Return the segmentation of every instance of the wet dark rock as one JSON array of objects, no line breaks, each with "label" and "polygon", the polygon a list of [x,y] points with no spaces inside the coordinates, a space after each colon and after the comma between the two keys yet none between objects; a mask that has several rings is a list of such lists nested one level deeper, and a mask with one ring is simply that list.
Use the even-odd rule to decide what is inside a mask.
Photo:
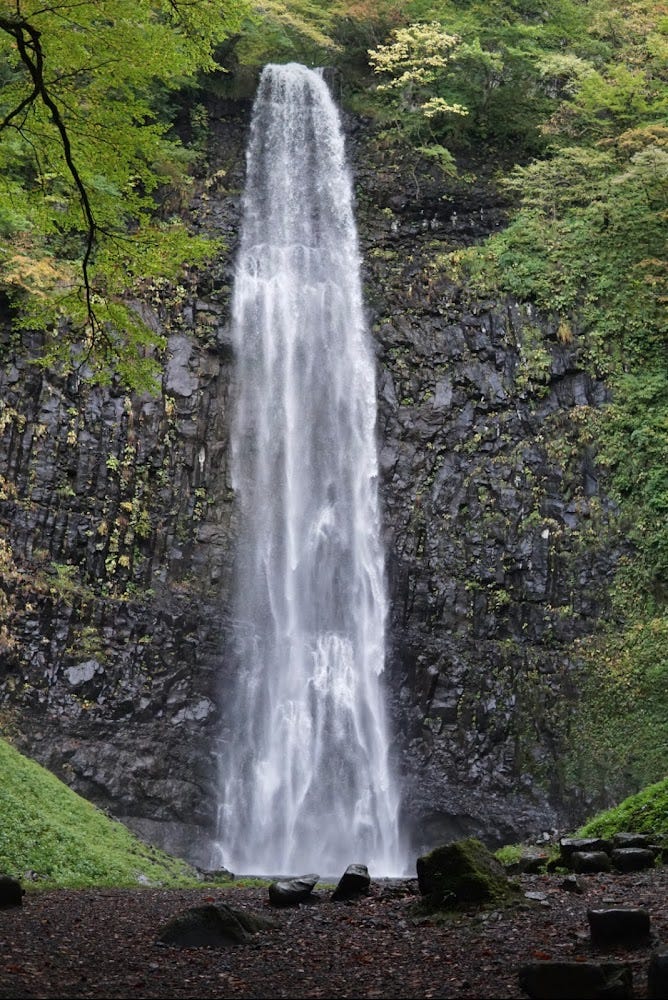
[{"label": "wet dark rock", "polygon": [[344,901],[356,899],[369,893],[371,881],[367,866],[359,864],[350,864],[341,877],[331,897],[335,901]]},{"label": "wet dark rock", "polygon": [[584,890],[583,881],[574,875],[566,876],[561,883],[561,889],[578,894],[582,894]]},{"label": "wet dark rock", "polygon": [[650,957],[647,980],[648,992],[647,994],[650,1000],[664,1000],[668,995],[668,946],[663,946],[652,953]]},{"label": "wet dark rock", "polygon": [[22,906],[25,891],[22,887],[20,881],[13,877],[5,874],[0,874],[0,908],[9,908]]},{"label": "wet dark rock", "polygon": [[609,854],[612,848],[612,844],[611,840],[603,838],[562,838],[559,843],[562,860],[568,864],[570,859],[574,853],[587,853],[596,852]]},{"label": "wet dark rock", "polygon": [[235,877],[233,873],[224,868],[206,869],[198,868],[197,870],[203,881],[211,883],[224,882],[231,882]]},{"label": "wet dark rock", "polygon": [[545,871],[549,860],[549,855],[544,851],[540,849],[529,847],[525,847],[521,856],[514,862],[506,866],[506,871],[508,875],[525,874],[537,874]]},{"label": "wet dark rock", "polygon": [[626,872],[637,871],[653,867],[655,863],[655,856],[653,851],[648,848],[640,847],[625,847],[612,850],[611,855],[612,864],[619,872]]},{"label": "wet dark rock", "polygon": [[642,908],[609,908],[607,909],[590,909],[587,913],[592,943],[599,946],[605,946],[619,944],[633,944],[646,941],[650,934],[650,916],[648,911]]},{"label": "wet dark rock", "polygon": [[651,838],[644,834],[629,832],[616,832],[612,838],[612,849],[637,848],[648,848],[651,842]]},{"label": "wet dark rock", "polygon": [[584,874],[610,871],[612,867],[612,862],[609,854],[602,851],[592,851],[574,851],[569,858],[569,866],[576,872],[580,874]]},{"label": "wet dark rock", "polygon": [[319,879],[319,874],[310,874],[290,879],[274,881],[268,887],[269,900],[273,906],[292,906],[313,899],[313,890]]},{"label": "wet dark rock", "polygon": [[526,963],[519,969],[519,983],[522,990],[533,1000],[607,1000],[624,1000],[633,996],[632,971],[629,965],[622,963],[606,963],[548,960]]}]

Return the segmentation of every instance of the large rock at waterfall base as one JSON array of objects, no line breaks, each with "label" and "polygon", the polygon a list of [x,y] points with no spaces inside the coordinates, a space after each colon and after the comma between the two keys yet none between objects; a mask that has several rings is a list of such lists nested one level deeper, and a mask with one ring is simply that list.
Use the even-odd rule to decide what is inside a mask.
[{"label": "large rock at waterfall base", "polygon": [[347,868],[338,883],[331,897],[333,901],[351,901],[368,894],[370,890],[370,878],[367,866],[359,864],[351,864]]},{"label": "large rock at waterfall base", "polygon": [[507,877],[502,865],[481,842],[473,837],[436,848],[428,854],[417,859],[418,886],[426,904],[438,908],[447,908],[461,904],[499,902],[510,898],[514,893],[514,889]]}]

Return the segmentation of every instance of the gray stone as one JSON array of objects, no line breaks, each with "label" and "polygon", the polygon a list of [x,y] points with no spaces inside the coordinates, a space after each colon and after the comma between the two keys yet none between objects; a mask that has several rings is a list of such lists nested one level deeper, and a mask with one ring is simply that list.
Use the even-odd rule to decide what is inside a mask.
[{"label": "gray stone", "polygon": [[621,831],[612,835],[612,848],[633,847],[649,847],[652,838],[643,833],[629,833],[625,831]]},{"label": "gray stone", "polygon": [[567,862],[573,853],[582,853],[601,852],[609,854],[612,848],[611,840],[604,838],[562,838],[559,842],[560,850],[562,858]]},{"label": "gray stone", "polygon": [[88,682],[94,678],[96,674],[103,672],[103,666],[97,661],[92,659],[70,667],[65,670],[65,675],[69,684],[75,687]]},{"label": "gray stone", "polygon": [[651,842],[651,838],[646,835],[632,832],[616,832],[612,838],[612,845],[613,849],[631,848],[648,848]]},{"label": "gray stone", "polygon": [[168,390],[182,397],[191,397],[198,387],[198,380],[196,374],[190,369],[189,364],[193,351],[193,343],[191,338],[179,335],[170,337],[168,344],[169,355],[167,364],[166,385]]},{"label": "gray stone", "polygon": [[319,874],[310,874],[286,880],[278,880],[271,883],[268,889],[269,899],[273,906],[286,906],[297,905],[313,898],[313,890],[319,879]]},{"label": "gray stone", "polygon": [[563,879],[561,883],[561,889],[578,894],[582,894],[584,891],[583,881],[573,874]]}]

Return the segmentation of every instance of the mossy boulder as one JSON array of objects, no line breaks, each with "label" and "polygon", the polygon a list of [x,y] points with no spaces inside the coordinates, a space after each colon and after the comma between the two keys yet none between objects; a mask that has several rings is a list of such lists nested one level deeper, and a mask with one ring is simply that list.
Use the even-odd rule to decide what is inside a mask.
[{"label": "mossy boulder", "polygon": [[507,877],[502,865],[482,843],[473,837],[439,847],[417,859],[418,884],[425,904],[438,908],[448,908],[463,904],[498,902],[509,900],[514,894],[514,887]]},{"label": "mossy boulder", "polygon": [[172,918],[160,930],[158,941],[162,944],[185,948],[203,947],[212,948],[225,948],[247,943],[258,932],[275,926],[271,920],[257,914],[245,912],[221,902],[193,907],[181,912]]}]

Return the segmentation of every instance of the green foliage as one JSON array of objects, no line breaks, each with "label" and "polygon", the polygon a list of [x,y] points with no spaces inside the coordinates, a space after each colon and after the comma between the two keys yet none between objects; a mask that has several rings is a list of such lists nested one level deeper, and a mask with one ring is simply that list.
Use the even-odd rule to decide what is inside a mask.
[{"label": "green foliage", "polygon": [[661,209],[668,189],[668,131],[659,125],[622,134],[613,148],[584,145],[561,148],[551,157],[514,170],[505,185],[522,204],[510,225],[487,243],[484,256],[473,251],[474,272],[493,270],[493,279],[514,296],[535,301],[542,309],[559,313],[578,312],[596,344],[596,361],[605,370],[614,370],[614,361],[624,355],[625,363],[650,363],[662,339],[663,313],[660,286],[666,281],[661,262],[665,235]]},{"label": "green foliage", "polygon": [[616,806],[597,815],[580,828],[577,835],[587,837],[609,837],[618,832],[631,832],[649,834],[664,838],[668,837],[668,777],[643,789],[638,793],[624,800]]},{"label": "green foliage", "polygon": [[440,132],[435,123],[441,119],[468,115],[467,107],[455,100],[451,100],[443,85],[443,80],[448,78],[450,65],[460,48],[461,40],[458,35],[448,33],[436,22],[414,24],[396,29],[389,44],[380,46],[368,53],[373,70],[383,78],[377,88],[377,93],[386,96],[389,108],[394,110],[394,128],[415,143],[427,143],[419,148],[428,153],[439,149],[447,152],[440,143],[429,142],[430,135],[434,140]]},{"label": "green foliage", "polygon": [[21,755],[0,738],[0,810],[3,816],[0,831],[0,871],[22,878],[27,871],[34,872],[42,887],[80,887],[103,886],[129,887],[145,884],[173,887],[200,885],[195,871],[186,864],[142,843],[118,822],[113,821],[73,792],[48,771]]},{"label": "green foliage", "polygon": [[209,249],[201,239],[190,237],[179,221],[155,221],[156,199],[162,186],[185,182],[188,159],[157,112],[166,94],[216,66],[214,49],[241,22],[247,5],[229,0],[209,0],[197,4],[168,0],[115,0],[102,6],[92,0],[64,0],[45,6],[33,0],[22,0],[0,16],[0,163],[0,286],[11,293],[24,325],[43,329],[50,333],[44,363],[61,363],[99,378],[112,369],[131,387],[147,387],[157,369],[155,354],[162,340],[149,332],[127,303],[138,280],[156,274],[172,276],[185,261],[200,262]]},{"label": "green foliage", "polygon": [[604,414],[601,433],[601,460],[611,467],[614,487],[626,522],[627,535],[633,546],[633,557],[622,562],[615,589],[616,606],[628,620],[652,620],[655,615],[665,614],[668,596],[668,379],[665,366],[654,359],[646,368],[638,366],[635,372],[622,372],[615,380],[615,397]]},{"label": "green foliage", "polygon": [[506,868],[508,868],[518,863],[524,855],[524,850],[522,845],[514,844],[512,845],[506,845],[494,851],[494,855],[501,864]]},{"label": "green foliage", "polygon": [[568,738],[569,750],[565,758],[567,780],[580,786],[585,786],[602,801],[616,800],[629,788],[641,788],[665,773],[668,742],[668,620],[663,616],[650,619],[640,617],[617,631],[582,642],[580,650],[582,666],[577,681],[579,697],[571,712]]},{"label": "green foliage", "polygon": [[253,5],[253,12],[247,20],[242,33],[234,42],[234,55],[240,65],[256,70],[267,62],[280,62],[297,61],[313,64],[337,51],[338,47],[331,35],[332,28],[337,10],[341,5],[336,3],[320,4],[313,0],[291,0],[287,3],[280,0],[267,0],[262,3]]},{"label": "green foliage", "polygon": [[542,157],[513,169],[503,182],[517,209],[508,226],[480,246],[453,254],[448,261],[482,291],[504,291],[553,315],[593,375],[607,380],[612,400],[590,419],[594,445],[607,490],[618,504],[617,519],[629,543],[612,588],[614,622],[607,632],[573,650],[583,669],[577,683],[579,698],[570,730],[566,769],[570,779],[586,784],[607,799],[661,777],[668,763],[667,643],[668,553],[668,375],[665,335],[666,277],[665,252],[665,211],[668,193],[668,152],[665,21],[651,4],[638,0],[613,10],[608,0],[600,0],[586,11],[586,38],[568,38],[570,51],[543,53],[537,63],[559,73],[558,99],[541,129],[547,144]]},{"label": "green foliage", "polygon": [[[524,156],[545,146],[540,127],[555,108],[560,94],[568,89],[573,79],[591,70],[583,56],[591,51],[582,45],[587,14],[579,4],[565,0],[540,9],[532,4],[507,2],[459,4],[452,0],[441,3],[412,2],[403,7],[404,16],[413,23],[396,28],[389,42],[369,52],[370,63],[382,79],[377,90],[377,105],[381,119],[393,122],[392,127],[410,140],[415,133],[425,145],[425,111],[434,141],[455,150],[478,147],[482,142],[502,156]],[[576,51],[564,54],[564,44],[570,42]],[[395,119],[387,112],[391,106]]]}]

